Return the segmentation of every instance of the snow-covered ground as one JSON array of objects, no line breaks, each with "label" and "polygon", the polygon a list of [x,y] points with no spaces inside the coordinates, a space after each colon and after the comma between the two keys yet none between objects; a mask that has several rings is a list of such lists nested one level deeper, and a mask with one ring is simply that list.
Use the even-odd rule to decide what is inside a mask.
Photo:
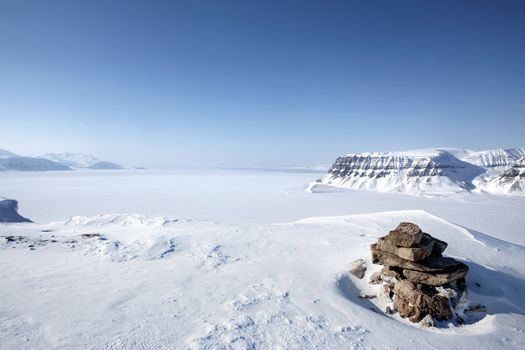
[{"label": "snow-covered ground", "polygon": [[[525,348],[525,218],[525,198],[472,193],[429,197],[347,190],[310,193],[305,188],[319,173],[227,170],[123,170],[38,173],[0,173],[1,196],[18,199],[21,213],[37,223],[0,224],[0,266],[0,349],[153,349],[220,348],[224,349],[283,348],[404,349],[410,348],[519,349]],[[377,292],[365,283],[378,266],[370,264],[369,245],[402,221],[412,221],[431,234],[450,243],[445,253],[465,262],[471,268],[467,278],[470,302],[484,304],[487,309],[462,326],[444,324],[429,330],[385,314],[380,300],[361,299],[357,295]],[[367,261],[368,270],[364,280],[349,279],[345,274],[351,262],[361,257]]]},{"label": "snow-covered ground", "polygon": [[[1,226],[0,233],[15,236],[1,243],[0,254],[2,287],[0,291],[0,347],[7,349],[152,349],[223,348],[227,349],[286,348],[404,349],[408,348],[521,349],[525,348],[525,248],[453,224],[422,211],[415,210],[339,217],[314,218],[287,224],[227,224],[136,215],[107,215],[95,217],[77,217],[48,224],[13,224]],[[466,262],[471,270],[467,278],[470,301],[484,304],[488,310],[466,325],[424,329],[399,319],[398,315],[388,316],[366,299],[359,299],[355,284],[344,277],[350,262],[357,258],[369,259],[369,244],[402,221],[416,222],[426,231],[449,242],[447,253]]]}]

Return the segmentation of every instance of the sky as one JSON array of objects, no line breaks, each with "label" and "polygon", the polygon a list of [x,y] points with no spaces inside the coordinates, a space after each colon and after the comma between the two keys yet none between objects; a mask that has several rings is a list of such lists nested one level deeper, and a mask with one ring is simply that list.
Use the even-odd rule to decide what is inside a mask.
[{"label": "sky", "polygon": [[0,147],[22,154],[68,151],[89,153],[106,160],[151,167],[190,166],[227,166],[254,167],[329,164],[339,155],[356,152],[400,150],[435,147],[453,147],[479,149],[525,146],[525,2],[500,0],[486,1],[227,1],[52,1],[0,0]]}]

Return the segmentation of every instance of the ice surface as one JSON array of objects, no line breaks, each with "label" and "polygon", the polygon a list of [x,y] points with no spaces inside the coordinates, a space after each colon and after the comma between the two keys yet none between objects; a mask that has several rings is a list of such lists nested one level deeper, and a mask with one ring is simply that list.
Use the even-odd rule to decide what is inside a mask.
[{"label": "ice surface", "polygon": [[523,214],[525,210],[525,198],[472,193],[447,196],[431,197],[349,190],[312,193],[306,192],[306,186],[322,173],[242,170],[211,170],[140,170],[55,172],[49,173],[0,173],[1,195],[19,200],[20,214],[34,221],[43,223],[64,219],[71,216],[97,215],[111,213],[139,213],[148,215],[211,220],[219,222],[246,223],[270,223],[295,221],[305,217],[335,215],[358,214],[381,211],[421,209],[450,221],[525,246]]}]

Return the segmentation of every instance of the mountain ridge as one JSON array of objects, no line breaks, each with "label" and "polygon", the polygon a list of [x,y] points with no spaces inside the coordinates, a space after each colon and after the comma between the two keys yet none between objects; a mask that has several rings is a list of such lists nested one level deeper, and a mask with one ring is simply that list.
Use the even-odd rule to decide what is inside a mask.
[{"label": "mountain ridge", "polygon": [[[514,179],[511,186],[505,185],[505,178],[509,179],[509,169],[514,167],[515,163],[525,156],[525,148],[501,149],[478,151],[464,150],[453,148],[438,148],[393,152],[369,152],[350,154],[337,158],[325,176],[310,185],[309,190],[313,192],[319,191],[324,186],[373,191],[427,194],[457,193],[470,191],[515,194],[521,194],[525,188],[524,179],[516,169],[513,173]],[[497,177],[501,180],[495,184]]]}]

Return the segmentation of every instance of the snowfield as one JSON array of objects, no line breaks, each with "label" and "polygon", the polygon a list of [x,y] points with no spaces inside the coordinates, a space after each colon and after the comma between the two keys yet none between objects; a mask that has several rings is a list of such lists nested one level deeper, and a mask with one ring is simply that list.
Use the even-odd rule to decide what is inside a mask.
[{"label": "snowfield", "polygon": [[[2,287],[0,291],[0,347],[4,349],[175,349],[320,348],[370,349],[438,348],[519,349],[525,348],[525,248],[451,223],[422,211],[414,210],[361,215],[311,218],[285,224],[232,224],[132,215],[104,215],[93,217],[77,217],[47,224],[5,224],[0,226],[1,241],[0,252]],[[372,271],[379,267],[370,265],[369,244],[396,226],[400,221],[412,221],[436,237],[450,243],[446,253],[467,263],[471,269],[467,277],[470,301],[482,303],[488,309],[464,326],[447,325],[426,329],[383,313],[379,304],[357,297]],[[349,280],[345,275],[350,263],[357,258],[365,258],[369,267],[364,281]]]}]

